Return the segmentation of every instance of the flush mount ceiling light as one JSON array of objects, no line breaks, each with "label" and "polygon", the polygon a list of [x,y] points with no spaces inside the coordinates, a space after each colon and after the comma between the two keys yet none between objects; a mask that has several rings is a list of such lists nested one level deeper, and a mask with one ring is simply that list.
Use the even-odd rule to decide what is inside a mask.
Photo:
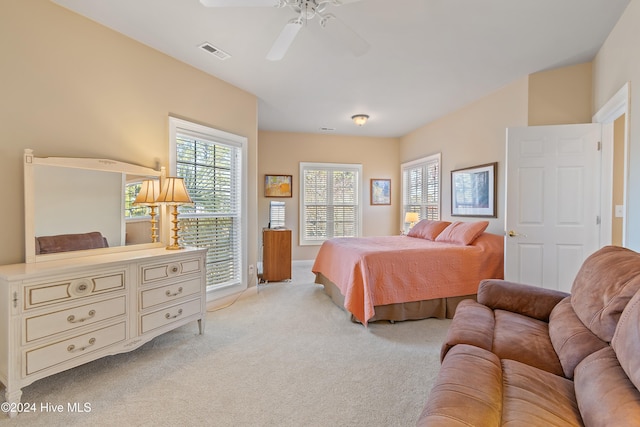
[{"label": "flush mount ceiling light", "polygon": [[369,117],[368,115],[364,114],[358,114],[351,117],[354,123],[359,126],[363,126],[368,121]]}]

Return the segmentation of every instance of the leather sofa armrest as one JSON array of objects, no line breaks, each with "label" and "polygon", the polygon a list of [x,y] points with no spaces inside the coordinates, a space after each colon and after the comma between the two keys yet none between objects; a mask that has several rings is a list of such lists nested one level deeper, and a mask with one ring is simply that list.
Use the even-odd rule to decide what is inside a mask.
[{"label": "leather sofa armrest", "polygon": [[489,279],[480,282],[477,297],[478,302],[492,309],[499,309],[513,312],[524,315],[547,322],[551,312],[556,305],[570,294],[560,291],[542,288],[503,280]]},{"label": "leather sofa armrest", "polygon": [[495,321],[493,310],[471,299],[467,299],[460,302],[457,307],[453,319],[441,348],[440,359],[442,363],[446,355],[453,347],[459,344],[468,344],[488,351],[492,351]]}]

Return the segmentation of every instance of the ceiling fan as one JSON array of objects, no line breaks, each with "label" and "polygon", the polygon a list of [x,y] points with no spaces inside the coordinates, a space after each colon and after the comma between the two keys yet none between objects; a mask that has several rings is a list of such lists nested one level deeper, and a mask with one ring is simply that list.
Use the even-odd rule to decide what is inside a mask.
[{"label": "ceiling fan", "polygon": [[359,35],[331,13],[326,12],[327,6],[332,5],[336,6],[360,0],[200,0],[201,4],[207,7],[275,7],[279,8],[288,7],[299,15],[287,23],[275,41],[267,55],[266,59],[276,61],[283,58],[300,30],[306,22],[317,17],[321,27],[341,44],[346,47],[356,56],[361,56],[369,50],[369,44]]}]

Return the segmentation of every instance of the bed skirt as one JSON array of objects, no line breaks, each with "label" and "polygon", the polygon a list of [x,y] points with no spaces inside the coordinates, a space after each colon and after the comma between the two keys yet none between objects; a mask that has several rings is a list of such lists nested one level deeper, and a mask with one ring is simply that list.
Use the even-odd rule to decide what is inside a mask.
[{"label": "bed skirt", "polygon": [[[442,298],[429,300],[401,303],[375,306],[375,315],[368,321],[371,322],[383,320],[392,321],[416,320],[428,318],[450,319],[454,316],[456,308],[460,301],[467,299],[471,299],[476,300],[476,294],[463,296]],[[315,283],[323,285],[325,293],[329,296],[336,305],[346,311],[344,307],[344,297],[336,285],[320,273],[316,273]],[[351,321],[358,323],[360,322],[349,312]]]}]

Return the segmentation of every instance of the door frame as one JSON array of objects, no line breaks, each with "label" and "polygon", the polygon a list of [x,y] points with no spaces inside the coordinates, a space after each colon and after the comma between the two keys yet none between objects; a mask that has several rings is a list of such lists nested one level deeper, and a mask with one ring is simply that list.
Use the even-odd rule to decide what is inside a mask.
[{"label": "door frame", "polygon": [[621,116],[625,114],[624,133],[624,142],[623,201],[624,211],[622,244],[626,247],[627,239],[627,227],[628,209],[627,196],[629,163],[628,152],[629,131],[630,123],[629,113],[630,97],[630,82],[626,82],[606,104],[592,117],[592,123],[602,123],[602,151],[601,174],[601,210],[600,246],[610,245],[612,241],[612,232],[611,228],[613,221],[612,209],[613,197],[613,139],[614,135],[613,128],[613,122]]}]

